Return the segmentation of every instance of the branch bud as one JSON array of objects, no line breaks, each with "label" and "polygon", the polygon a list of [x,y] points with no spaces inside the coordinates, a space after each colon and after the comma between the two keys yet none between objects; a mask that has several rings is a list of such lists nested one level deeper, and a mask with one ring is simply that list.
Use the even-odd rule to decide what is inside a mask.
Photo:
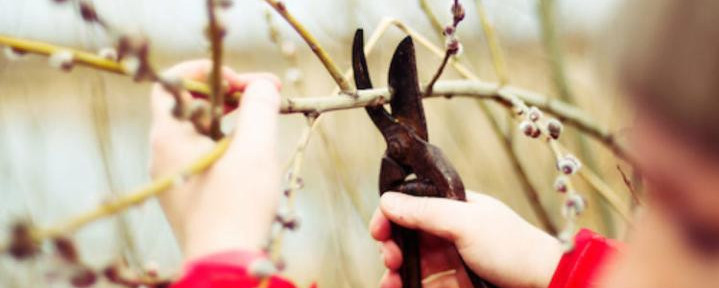
[{"label": "branch bud", "polygon": [[89,287],[94,285],[97,281],[97,276],[95,272],[89,268],[85,267],[81,267],[76,270],[71,277],[70,282],[74,287]]},{"label": "branch bud", "polygon": [[6,59],[13,61],[20,60],[27,54],[27,51],[22,50],[17,48],[6,46],[3,50]]},{"label": "branch bud", "polygon": [[53,239],[53,244],[57,253],[60,257],[60,258],[69,263],[75,264],[79,264],[79,254],[74,243],[73,243],[71,239],[64,237],[60,237]]},{"label": "branch bud", "polygon": [[527,116],[530,121],[535,122],[542,118],[543,114],[540,109],[534,106],[532,106],[529,110]]},{"label": "branch bud", "polygon": [[462,46],[456,36],[452,35],[452,36],[447,37],[445,45],[446,45],[446,51],[451,55],[456,55],[461,54],[462,50]]},{"label": "branch bud", "polygon": [[114,48],[108,47],[104,47],[106,48],[102,48],[98,51],[98,55],[103,58],[109,60],[113,61],[117,61],[118,59],[118,52]]},{"label": "branch bud", "polygon": [[533,134],[535,134],[536,126],[532,122],[525,120],[521,122],[520,123],[518,128],[525,136],[530,137],[532,137]]},{"label": "branch bud", "polygon": [[285,75],[285,80],[288,82],[295,84],[301,81],[303,75],[301,70],[297,68],[293,67],[286,70]]},{"label": "branch bud", "polygon": [[557,177],[554,183],[554,187],[555,191],[562,193],[566,193],[568,190],[568,183],[569,179],[565,176],[562,175],[562,176]]},{"label": "branch bud", "polygon": [[454,25],[455,26],[465,18],[465,10],[463,6],[459,1],[460,0],[455,0],[452,5],[451,8],[451,12],[453,17]]},{"label": "branch bud", "polygon": [[97,22],[99,18],[93,3],[89,1],[83,0],[79,2],[79,4],[80,14],[83,20],[87,22]]},{"label": "branch bud", "polygon": [[567,175],[571,175],[577,172],[582,167],[581,163],[575,156],[571,155],[567,155],[561,159],[557,162],[557,166],[558,170]]},{"label": "branch bud", "polygon": [[559,120],[555,119],[550,119],[547,123],[547,130],[548,130],[551,137],[556,140],[559,138],[563,130],[563,126],[562,124]]},{"label": "branch bud", "polygon": [[586,200],[581,195],[574,193],[570,193],[563,207],[563,213],[564,217],[571,218],[575,217],[580,215],[586,210],[587,206]]},{"label": "branch bud", "polygon": [[21,260],[26,259],[32,257],[39,252],[39,246],[37,242],[33,239],[32,234],[31,228],[28,224],[22,223],[18,223],[13,226],[11,233],[11,240],[8,249],[10,255],[17,259]]},{"label": "branch bud", "polygon": [[261,258],[253,261],[249,266],[249,271],[252,276],[256,278],[266,278],[271,276],[277,273],[278,271],[274,264],[270,259],[266,258]]},{"label": "branch bud", "polygon": [[57,51],[51,54],[48,60],[51,67],[65,71],[71,71],[74,66],[74,56],[73,52],[66,50],[60,50],[62,51]]}]

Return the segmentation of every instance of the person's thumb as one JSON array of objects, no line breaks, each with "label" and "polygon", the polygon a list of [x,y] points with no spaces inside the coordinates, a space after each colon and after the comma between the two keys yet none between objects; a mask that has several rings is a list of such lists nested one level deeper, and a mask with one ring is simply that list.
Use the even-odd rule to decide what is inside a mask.
[{"label": "person's thumb", "polygon": [[420,230],[454,242],[460,239],[466,224],[467,226],[469,216],[467,212],[469,204],[449,199],[440,198],[418,197],[408,195],[394,192],[388,192],[383,194],[380,200],[380,208],[385,216],[392,222],[396,224],[407,228]]}]

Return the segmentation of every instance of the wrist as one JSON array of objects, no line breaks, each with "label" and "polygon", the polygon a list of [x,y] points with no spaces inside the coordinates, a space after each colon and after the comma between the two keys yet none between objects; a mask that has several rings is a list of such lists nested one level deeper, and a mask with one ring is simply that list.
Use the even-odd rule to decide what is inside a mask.
[{"label": "wrist", "polygon": [[548,287],[551,281],[558,264],[562,257],[563,252],[561,243],[554,237],[548,234],[542,232],[537,242],[538,244],[530,255],[535,255],[531,257],[532,265],[532,269],[534,277],[531,287],[542,288]]},{"label": "wrist", "polygon": [[261,251],[271,224],[264,225],[255,220],[254,222],[247,219],[229,219],[214,217],[204,217],[200,215],[196,215],[186,222],[184,239],[185,239],[182,249],[186,259],[193,259],[207,255],[229,251],[246,251],[257,252]]}]

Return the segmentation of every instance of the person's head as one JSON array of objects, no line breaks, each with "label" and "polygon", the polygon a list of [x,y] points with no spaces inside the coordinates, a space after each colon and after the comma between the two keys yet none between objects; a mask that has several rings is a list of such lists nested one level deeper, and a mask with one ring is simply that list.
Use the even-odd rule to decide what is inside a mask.
[{"label": "person's head", "polygon": [[[719,0],[629,0],[619,22],[622,30],[606,41],[616,41],[619,48],[615,60],[620,83],[636,108],[637,118],[633,131],[633,150],[640,168],[646,178],[648,207],[646,215],[636,223],[632,249],[625,264],[632,268],[623,269],[624,279],[632,278],[654,287],[715,287],[719,285],[719,235]],[[634,282],[632,287],[646,287]]]}]

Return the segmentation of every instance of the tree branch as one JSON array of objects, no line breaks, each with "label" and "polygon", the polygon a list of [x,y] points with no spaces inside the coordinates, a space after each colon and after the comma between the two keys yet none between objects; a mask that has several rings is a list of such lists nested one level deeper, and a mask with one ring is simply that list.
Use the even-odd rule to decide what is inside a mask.
[{"label": "tree branch", "polygon": [[212,139],[217,140],[223,137],[221,129],[221,118],[224,112],[224,93],[222,85],[222,67],[223,49],[224,27],[220,22],[217,16],[216,0],[206,0],[206,6],[208,17],[207,37],[211,45],[211,54],[212,66],[209,81],[210,92],[209,96],[210,102],[210,110],[211,122],[209,134]]},{"label": "tree branch", "polygon": [[[117,61],[107,59],[94,53],[79,50],[38,41],[14,37],[0,34],[0,45],[4,45],[25,53],[30,53],[44,56],[48,56],[60,51],[70,51],[73,55],[74,63],[83,66],[112,73],[133,77],[132,73],[126,70],[122,63]],[[183,79],[182,84],[185,89],[189,91],[205,95],[209,95],[211,92],[208,85],[201,82],[188,79]],[[230,97],[237,100],[241,97],[241,93],[235,93]]]},{"label": "tree branch", "polygon": [[[437,82],[432,95],[428,95],[424,97],[443,97],[450,98],[455,96],[464,97],[470,97],[493,100],[509,108],[513,108],[512,98],[516,97],[531,106],[536,106],[545,112],[556,116],[566,124],[574,126],[608,146],[617,156],[630,162],[634,161],[622,146],[614,140],[614,135],[598,125],[588,116],[582,110],[558,100],[548,98],[540,94],[512,86],[500,87],[499,84],[475,80],[447,80]],[[340,94],[328,96],[299,98],[284,98],[281,108],[281,113],[285,114],[294,113],[322,113],[331,111],[365,107],[366,106],[381,105],[387,103],[390,99],[390,94],[386,88],[377,88],[368,90],[359,90],[355,98]]]},{"label": "tree branch", "polygon": [[71,233],[84,226],[97,220],[120,213],[131,207],[139,204],[173,187],[178,183],[184,182],[187,178],[201,173],[205,171],[218,159],[222,156],[227,149],[230,142],[229,138],[224,138],[217,143],[213,150],[204,155],[177,173],[159,178],[148,184],[131,192],[122,194],[123,195],[112,201],[101,205],[93,209],[54,226],[42,229],[35,230],[33,234],[34,240],[38,242]]}]

